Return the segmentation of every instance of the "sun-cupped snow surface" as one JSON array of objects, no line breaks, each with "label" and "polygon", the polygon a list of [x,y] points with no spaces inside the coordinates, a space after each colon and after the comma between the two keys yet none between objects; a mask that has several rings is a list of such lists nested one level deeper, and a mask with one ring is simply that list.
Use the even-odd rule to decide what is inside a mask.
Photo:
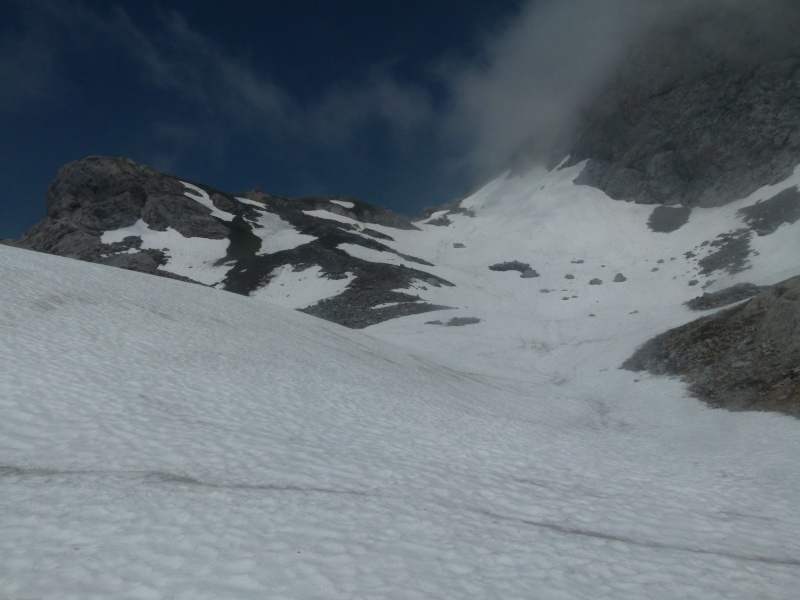
[{"label": "sun-cupped snow surface", "polygon": [[113,244],[131,236],[140,237],[142,241],[141,249],[154,249],[163,250],[167,259],[166,264],[159,266],[159,269],[189,278],[204,284],[211,285],[221,282],[231,265],[216,264],[225,257],[229,243],[229,239],[212,239],[200,237],[185,237],[176,230],[169,228],[165,231],[152,230],[142,219],[131,226],[106,232],[100,237],[103,244]]},{"label": "sun-cupped snow surface", "polygon": [[180,182],[189,190],[183,193],[187,197],[195,200],[202,205],[206,207],[211,211],[211,215],[225,221],[231,221],[235,218],[232,214],[221,210],[216,207],[206,191],[199,187],[190,183],[184,182]]},{"label": "sun-cupped snow surface", "polygon": [[[520,335],[515,351],[528,357],[526,369],[494,363],[488,376],[478,354],[464,353],[458,370],[361,334],[293,311],[236,295],[116,269],[0,246],[0,411],[0,556],[0,598],[101,598],[292,599],[614,598],[789,599],[800,586],[800,474],[796,465],[800,434],[797,420],[773,414],[736,414],[712,410],[685,396],[677,382],[644,378],[634,385],[626,372],[586,370],[554,379],[537,358],[547,354],[545,343]],[[539,338],[553,341],[559,326],[540,320]],[[473,329],[438,327],[437,332]]]},{"label": "sun-cupped snow surface", "polygon": [[277,268],[272,272],[269,284],[252,292],[251,297],[268,300],[272,303],[285,307],[298,309],[307,307],[317,303],[321,300],[335,296],[343,292],[356,277],[351,273],[345,273],[343,278],[333,279],[326,277],[319,266],[313,266],[303,269],[298,269],[290,263]]}]

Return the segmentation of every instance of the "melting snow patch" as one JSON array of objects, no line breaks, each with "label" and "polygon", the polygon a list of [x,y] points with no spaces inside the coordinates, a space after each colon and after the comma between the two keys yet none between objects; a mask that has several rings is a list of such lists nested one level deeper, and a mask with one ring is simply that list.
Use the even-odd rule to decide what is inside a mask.
[{"label": "melting snow patch", "polygon": [[191,190],[183,193],[188,197],[196,201],[211,210],[211,215],[225,221],[233,221],[234,215],[220,210],[214,205],[207,192],[199,187],[189,183],[181,181],[182,184]]},{"label": "melting snow patch", "polygon": [[354,219],[324,210],[312,210],[308,211],[301,211],[306,215],[318,218],[324,219],[355,225],[359,225],[360,223]]},{"label": "melting snow patch", "polygon": [[376,305],[371,307],[373,309],[380,309],[392,307],[397,306],[405,303],[397,302],[392,302],[388,303],[385,303]]},{"label": "melting snow patch", "polygon": [[290,223],[282,219],[274,213],[264,212],[258,219],[256,223],[262,227],[253,227],[253,233],[262,239],[262,244],[258,255],[270,254],[286,250],[290,250],[314,240],[314,236],[299,233]]},{"label": "melting snow patch", "polygon": [[330,200],[331,203],[340,205],[341,206],[349,209],[353,209],[355,205],[354,204],[353,202],[336,200]]},{"label": "melting snow patch", "polygon": [[229,239],[210,239],[199,237],[185,237],[176,230],[169,228],[163,232],[150,229],[142,219],[133,225],[122,229],[105,232],[101,237],[101,242],[105,244],[120,242],[128,236],[139,236],[142,240],[141,249],[149,249],[164,250],[167,258],[167,263],[158,269],[186,277],[205,284],[211,285],[222,281],[230,267],[215,264],[221,259],[225,258]]},{"label": "melting snow patch", "polygon": [[325,276],[321,268],[316,265],[300,271],[295,271],[292,265],[284,265],[272,271],[270,281],[268,285],[251,293],[251,296],[268,300],[274,304],[296,309],[305,308],[314,304],[321,300],[336,296],[343,292],[356,277],[351,273],[346,273],[346,277],[341,279],[331,279]]}]

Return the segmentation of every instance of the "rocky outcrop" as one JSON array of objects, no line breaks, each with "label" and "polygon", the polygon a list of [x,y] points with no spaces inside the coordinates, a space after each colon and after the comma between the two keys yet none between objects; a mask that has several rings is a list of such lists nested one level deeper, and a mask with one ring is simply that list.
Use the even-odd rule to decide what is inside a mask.
[{"label": "rocky outcrop", "polygon": [[613,198],[646,203],[707,207],[718,206],[748,195],[760,187],[786,178],[800,161],[800,45],[795,34],[800,28],[800,4],[793,0],[769,0],[765,2],[708,3],[709,9],[696,8],[689,18],[655,32],[630,52],[628,60],[599,96],[593,98],[572,141],[570,164],[590,160],[577,182],[601,188]]},{"label": "rocky outcrop", "polygon": [[[446,281],[419,269],[433,265],[416,257],[399,254],[384,243],[393,239],[390,234],[325,217],[315,211],[347,217],[357,222],[401,229],[417,229],[405,216],[349,197],[325,196],[290,199],[255,191],[237,197],[202,184],[189,182],[207,194],[211,206],[202,203],[191,189],[180,180],[125,158],[92,157],[65,165],[47,190],[47,217],[21,237],[20,246],[30,249],[191,282],[199,282],[169,271],[170,248],[143,248],[141,236],[132,235],[113,243],[103,243],[103,234],[144,222],[151,231],[175,230],[186,238],[228,240],[226,255],[217,261],[216,266],[229,266],[225,277],[216,287],[244,295],[269,285],[277,268],[290,265],[295,271],[318,265],[323,276],[332,279],[353,278],[344,293],[308,308],[303,311],[353,328],[363,327],[395,317],[441,309],[396,289],[408,288],[417,280],[433,285],[452,285]],[[261,253],[262,239],[255,233],[259,218],[265,211],[275,214],[310,240],[292,249],[269,253]],[[350,244],[393,255],[408,262],[410,266],[372,262],[359,259],[338,248],[340,244]]]},{"label": "rocky outcrop", "polygon": [[782,412],[800,418],[800,275],[770,287],[749,301],[711,316],[706,317],[669,331],[648,342],[623,364],[623,368],[637,371],[646,370],[655,374],[680,376],[689,383],[692,392],[713,406],[736,410],[769,410]]},{"label": "rocky outcrop", "polygon": [[[210,217],[207,209],[185,195],[186,187],[177,179],[126,158],[89,157],[66,165],[59,170],[56,178],[47,189],[47,217],[24,234],[20,242],[24,247],[38,251],[170,277],[158,268],[163,262],[163,256],[156,251],[143,251],[133,254],[111,254],[124,248],[112,248],[102,243],[101,237],[104,232],[131,226],[141,219],[152,229],[163,232],[169,227],[188,237],[223,239],[229,236],[230,230],[224,222]],[[212,200],[229,208],[234,204],[231,198],[209,188]],[[131,240],[128,247],[135,248],[135,240]]]},{"label": "rocky outcrop", "polygon": [[766,288],[749,283],[741,283],[715,292],[705,293],[686,302],[686,305],[693,310],[710,310],[723,307],[751,298]]},{"label": "rocky outcrop", "polygon": [[503,272],[508,271],[518,271],[521,278],[534,278],[539,277],[539,273],[528,264],[520,261],[506,261],[506,262],[490,265],[488,268],[493,271]]}]

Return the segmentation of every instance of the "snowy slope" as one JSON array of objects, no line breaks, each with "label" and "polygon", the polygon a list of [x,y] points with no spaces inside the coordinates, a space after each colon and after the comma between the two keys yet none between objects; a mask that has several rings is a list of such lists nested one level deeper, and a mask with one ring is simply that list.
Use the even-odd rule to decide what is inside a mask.
[{"label": "snowy slope", "polygon": [[[487,211],[444,231],[468,247],[440,273],[472,283],[469,305],[452,312],[486,319],[474,327],[424,326],[424,315],[384,323],[368,330],[403,347],[255,299],[87,263],[0,247],[0,402],[3,418],[0,422],[0,597],[17,598],[744,598],[791,599],[800,587],[800,476],[796,464],[800,433],[798,421],[777,415],[716,412],[687,397],[677,382],[634,377],[613,367],[648,330],[686,316],[676,306],[686,287],[667,273],[657,291],[623,300],[609,280],[590,289],[584,280],[601,269],[624,270],[630,281],[646,276],[622,231],[615,246],[575,233],[572,255],[538,255],[560,232],[544,222],[522,242],[523,226],[496,255],[481,256],[493,247],[472,224],[482,217],[514,230],[513,207]],[[493,260],[527,260],[543,274],[538,280],[484,270]],[[565,302],[537,289],[570,286],[578,297]],[[429,256],[458,256],[446,238],[428,247]],[[623,204],[629,221],[644,224],[642,208]],[[527,318],[511,329],[523,303],[530,305]],[[574,284],[561,283],[566,267],[575,269]],[[513,199],[514,180],[497,182]],[[459,355],[443,355],[462,336]],[[656,245],[648,256],[670,258]]]},{"label": "snowy slope", "polygon": [[[501,176],[462,202],[461,207],[473,214],[449,214],[450,226],[420,225],[421,231],[392,232],[396,240],[386,244],[435,264],[428,271],[454,283],[456,287],[432,287],[420,282],[411,291],[430,303],[452,306],[454,310],[390,321],[369,328],[369,333],[445,359],[451,355],[456,367],[468,353],[470,364],[482,372],[539,370],[554,379],[576,379],[588,373],[616,369],[635,348],[658,333],[699,317],[699,313],[684,306],[684,302],[706,291],[713,292],[744,281],[766,286],[800,273],[800,221],[779,226],[773,234],[763,236],[749,235],[750,255],[739,273],[721,269],[702,274],[702,260],[718,248],[707,242],[746,226],[738,211],[800,185],[800,168],[786,181],[757,190],[752,196],[719,208],[693,210],[687,224],[670,233],[655,232],[647,225],[654,206],[614,201],[598,189],[573,184],[583,165],[560,170],[532,170],[523,176]],[[514,260],[528,263],[540,276],[523,279],[517,271],[495,272],[488,266]],[[445,322],[452,317],[476,317],[482,322],[466,327],[438,328],[424,324],[434,318]],[[372,253],[371,260],[393,263],[395,255]],[[617,273],[626,280],[614,282]]]}]

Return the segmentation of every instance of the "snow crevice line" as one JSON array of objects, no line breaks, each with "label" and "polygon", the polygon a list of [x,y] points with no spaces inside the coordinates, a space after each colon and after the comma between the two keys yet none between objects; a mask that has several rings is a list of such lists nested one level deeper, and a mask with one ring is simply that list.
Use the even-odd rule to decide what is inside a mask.
[{"label": "snow crevice line", "polygon": [[647,540],[638,540],[630,537],[542,521],[536,521],[497,514],[481,509],[459,507],[463,510],[483,515],[497,520],[518,523],[567,535],[571,535],[622,543],[634,546],[660,550],[668,550],[715,556],[742,561],[762,563],[767,564],[800,567],[800,559],[788,557],[774,557],[752,554],[739,554],[710,549],[692,547]]},{"label": "snow crevice line", "polygon": [[233,483],[221,483],[204,481],[193,477],[161,471],[133,470],[63,470],[44,468],[24,468],[5,465],[0,465],[0,478],[5,477],[31,478],[50,477],[125,476],[136,479],[143,479],[147,482],[156,483],[175,484],[220,489],[243,490],[260,490],[269,491],[332,494],[367,496],[372,495],[364,491],[315,487],[309,487],[297,485]]}]

